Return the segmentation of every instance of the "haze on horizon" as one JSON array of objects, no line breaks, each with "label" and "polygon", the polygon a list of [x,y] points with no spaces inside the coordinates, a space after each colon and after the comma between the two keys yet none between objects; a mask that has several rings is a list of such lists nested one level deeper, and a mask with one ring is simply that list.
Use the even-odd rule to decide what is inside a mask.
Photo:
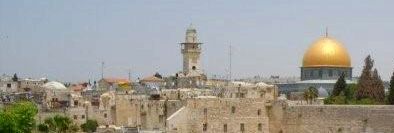
[{"label": "haze on horizon", "polygon": [[184,41],[185,31],[191,22],[196,28],[201,42],[203,42],[202,67],[208,75],[225,75],[228,64],[228,48],[231,44],[233,48],[233,77],[238,78],[260,75],[267,77],[271,75],[290,76],[299,76],[302,58],[305,51],[311,43],[323,35],[327,26],[330,36],[335,38],[344,44],[351,56],[354,76],[359,75],[363,65],[363,59],[370,53],[383,79],[388,80],[394,69],[394,46],[392,40],[394,33],[394,1],[386,0],[379,1],[361,0],[355,0],[309,1],[305,0],[291,1],[229,1],[225,0],[183,1],[142,0],[138,1],[80,1],[76,0],[58,1],[45,1],[24,0],[18,1],[0,0],[0,74],[4,73],[9,74],[17,73],[23,77],[47,77],[52,80],[73,81],[100,79],[100,62],[104,61],[106,66],[105,75],[112,77],[127,77],[128,69],[131,69],[133,79],[150,75],[159,72],[165,75],[174,74],[182,69],[182,61],[179,43]]}]

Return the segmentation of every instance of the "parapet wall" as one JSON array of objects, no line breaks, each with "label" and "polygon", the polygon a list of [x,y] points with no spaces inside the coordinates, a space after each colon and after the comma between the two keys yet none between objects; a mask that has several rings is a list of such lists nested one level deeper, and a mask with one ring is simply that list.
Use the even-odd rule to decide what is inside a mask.
[{"label": "parapet wall", "polygon": [[270,131],[276,133],[281,133],[279,132],[288,133],[366,133],[364,132],[373,133],[377,132],[382,133],[394,133],[394,106],[376,105],[322,105],[298,106],[294,105],[290,106],[283,105],[276,105],[272,109],[270,121],[271,126]]}]

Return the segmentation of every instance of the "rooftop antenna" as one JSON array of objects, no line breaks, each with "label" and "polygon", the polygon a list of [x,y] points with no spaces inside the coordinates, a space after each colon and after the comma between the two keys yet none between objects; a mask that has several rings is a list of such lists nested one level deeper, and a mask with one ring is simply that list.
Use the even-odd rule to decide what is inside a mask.
[{"label": "rooftop antenna", "polygon": [[103,61],[101,64],[101,78],[104,79],[104,67],[105,63]]},{"label": "rooftop antenna", "polygon": [[231,83],[232,79],[232,47],[233,46],[229,45],[229,80]]},{"label": "rooftop antenna", "polygon": [[328,27],[326,27],[325,34],[326,39],[328,36]]},{"label": "rooftop antenna", "polygon": [[131,83],[131,68],[129,68],[128,71],[128,78]]}]

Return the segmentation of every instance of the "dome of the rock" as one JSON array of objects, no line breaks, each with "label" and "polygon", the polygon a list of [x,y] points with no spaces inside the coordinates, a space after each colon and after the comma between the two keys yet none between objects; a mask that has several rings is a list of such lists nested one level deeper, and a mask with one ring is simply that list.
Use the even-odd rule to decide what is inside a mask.
[{"label": "dome of the rock", "polygon": [[338,41],[330,37],[322,37],[313,43],[309,48],[304,55],[302,67],[351,67],[351,60],[349,55],[345,47]]}]

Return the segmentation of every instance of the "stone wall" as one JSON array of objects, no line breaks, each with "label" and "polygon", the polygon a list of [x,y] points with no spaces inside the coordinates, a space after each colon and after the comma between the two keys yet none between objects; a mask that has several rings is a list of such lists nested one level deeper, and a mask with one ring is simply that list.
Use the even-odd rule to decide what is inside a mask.
[{"label": "stone wall", "polygon": [[265,105],[266,101],[261,98],[252,98],[254,99],[244,98],[237,99],[231,98],[197,98],[193,99],[189,99],[186,106],[179,111],[175,113],[167,119],[168,124],[167,127],[167,132],[172,133],[202,133],[200,132],[210,133],[225,132],[226,129],[228,133],[237,133],[241,132],[248,133],[260,133],[269,131],[269,126],[267,114],[265,109]]},{"label": "stone wall", "polygon": [[130,95],[117,95],[116,99],[115,112],[115,123],[117,126],[134,127],[138,127],[144,130],[155,130],[164,131],[166,126],[166,119],[172,114],[181,108],[185,104],[179,100],[160,100],[138,99],[132,99]]},{"label": "stone wall", "polygon": [[310,106],[306,105],[300,106],[294,105],[288,106],[284,104],[277,104],[271,108],[269,113],[271,126],[269,131],[272,133],[281,133],[279,132],[288,133],[361,133],[365,132],[372,133],[378,132],[383,133],[390,133],[394,132],[394,106],[389,106],[347,105],[322,105]]}]

